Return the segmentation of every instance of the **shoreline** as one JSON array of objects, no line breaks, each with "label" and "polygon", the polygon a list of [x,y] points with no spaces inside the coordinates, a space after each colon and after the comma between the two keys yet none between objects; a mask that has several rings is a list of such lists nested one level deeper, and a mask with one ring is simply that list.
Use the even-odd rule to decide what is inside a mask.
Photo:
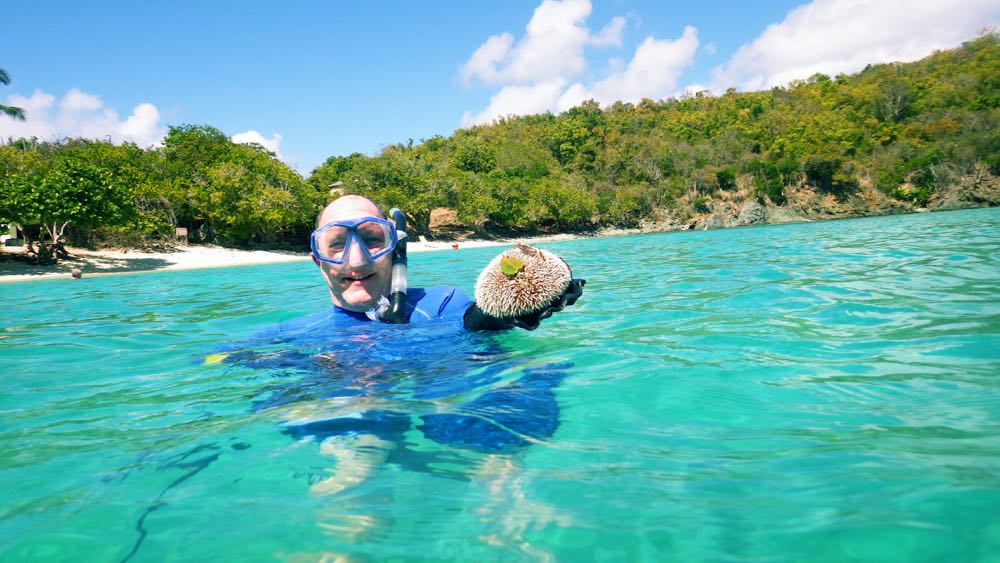
[{"label": "shoreline", "polygon": [[[133,250],[88,250],[68,246],[70,257],[50,266],[41,266],[15,260],[0,260],[0,284],[60,279],[72,280],[71,270],[79,269],[85,277],[136,274],[167,271],[207,269],[310,261],[309,254],[304,252],[253,250],[241,250],[212,245],[196,245],[192,246],[178,246],[166,251],[152,252]],[[443,251],[456,251],[464,249],[511,245],[520,242],[528,244],[639,233],[640,229],[632,230],[613,229],[592,235],[559,234],[547,236],[491,240],[463,240],[411,241],[407,243],[407,253],[415,253]],[[23,253],[23,248],[4,248],[3,253],[10,254]],[[457,249],[452,248],[452,244],[459,244]]]},{"label": "shoreline", "polygon": [[[309,261],[310,257],[307,251],[244,250],[211,245],[177,246],[152,253],[133,249],[115,250],[90,250],[67,246],[70,257],[54,265],[41,266],[15,260],[3,259],[3,255],[23,254],[23,247],[5,247],[0,253],[0,284],[62,279],[72,280],[71,270],[80,269],[84,277],[137,274],[167,271],[209,269]],[[709,220],[714,214],[706,213],[686,222],[663,220],[648,223],[637,228],[606,228],[590,232],[495,239],[447,239],[428,241],[423,237],[407,242],[407,251],[413,253],[460,250],[464,249],[550,242],[683,231],[749,227],[805,222],[838,220],[944,211],[954,211],[992,207],[988,206],[966,206],[944,209],[915,209],[898,213],[882,213],[817,217],[799,213],[789,215],[769,212],[766,221],[746,224],[729,224],[710,228]]]}]

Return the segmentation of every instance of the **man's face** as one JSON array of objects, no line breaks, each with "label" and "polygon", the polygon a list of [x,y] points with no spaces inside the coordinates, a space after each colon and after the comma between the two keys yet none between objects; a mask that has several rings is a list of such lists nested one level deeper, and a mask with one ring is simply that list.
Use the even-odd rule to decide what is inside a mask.
[{"label": "man's face", "polygon": [[[350,311],[363,312],[374,308],[381,297],[388,294],[391,278],[392,252],[372,261],[357,244],[352,244],[341,265],[320,261],[313,255],[313,260],[319,267],[330,289],[331,299],[334,305]],[[328,207],[320,221],[320,225],[335,221],[349,220],[369,216],[379,217],[380,213],[371,202],[358,198],[340,205],[336,202]]]}]

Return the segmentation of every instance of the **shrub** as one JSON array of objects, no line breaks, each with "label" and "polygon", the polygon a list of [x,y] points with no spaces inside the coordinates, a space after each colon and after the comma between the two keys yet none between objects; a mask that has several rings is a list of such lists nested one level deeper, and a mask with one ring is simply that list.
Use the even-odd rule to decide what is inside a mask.
[{"label": "shrub", "polygon": [[716,176],[719,188],[723,190],[730,191],[735,190],[736,186],[736,172],[734,168],[730,166],[727,166],[720,169],[716,172]]},{"label": "shrub", "polygon": [[811,157],[803,164],[803,170],[809,184],[824,192],[840,195],[854,188],[856,183],[845,169],[841,160],[833,158]]}]

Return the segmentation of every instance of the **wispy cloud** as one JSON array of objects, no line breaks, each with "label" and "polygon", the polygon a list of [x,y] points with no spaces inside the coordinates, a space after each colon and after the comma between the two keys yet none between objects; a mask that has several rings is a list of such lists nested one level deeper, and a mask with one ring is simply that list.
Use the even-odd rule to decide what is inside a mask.
[{"label": "wispy cloud", "polygon": [[727,63],[713,70],[712,89],[718,93],[732,86],[742,90],[753,90],[788,84],[791,80],[807,78],[819,72],[831,75],[856,72],[871,63],[913,61],[926,56],[935,50],[951,48],[976,35],[979,29],[1000,22],[1000,4],[995,0],[954,0],[946,2],[917,2],[910,0],[817,0],[792,10],[781,22],[768,26],[756,39],[740,48]]},{"label": "wispy cloud", "polygon": [[614,18],[600,31],[596,34],[591,36],[588,43],[595,46],[608,46],[621,47],[622,37],[622,33],[626,25],[626,18],[619,16]]}]

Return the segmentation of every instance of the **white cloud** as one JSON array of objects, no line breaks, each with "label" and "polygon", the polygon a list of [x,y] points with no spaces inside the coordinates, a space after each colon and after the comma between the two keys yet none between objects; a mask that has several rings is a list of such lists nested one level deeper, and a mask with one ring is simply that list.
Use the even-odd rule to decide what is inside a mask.
[{"label": "white cloud", "polygon": [[[28,97],[16,94],[9,95],[5,104],[25,109],[26,121],[22,122],[0,116],[0,140],[36,137],[47,142],[67,138],[82,138],[108,140],[114,143],[133,142],[142,147],[160,146],[167,130],[162,124],[159,110],[152,103],[141,103],[134,107],[131,114],[122,119],[116,111],[105,106],[98,96],[72,88],[59,101],[54,95],[38,90]],[[236,143],[256,143],[276,154],[278,158],[290,164],[289,159],[281,154],[280,147],[283,135],[275,132],[269,139],[253,129],[232,136],[231,140]]]},{"label": "white cloud", "polygon": [[705,92],[710,92],[710,88],[708,86],[698,83],[693,83],[688,85],[687,85],[679,92],[674,96],[679,98],[688,97],[692,97],[700,93]]},{"label": "white cloud", "polygon": [[118,127],[123,137],[131,139],[146,139],[154,137],[158,134],[161,139],[163,135],[162,130],[159,126],[160,115],[158,110],[153,104],[147,103],[142,103],[135,107],[133,114],[129,116],[125,122]]},{"label": "white cloud", "polygon": [[498,118],[513,115],[521,115],[543,113],[555,107],[565,83],[561,78],[530,85],[509,85],[502,88],[498,93],[491,97],[490,102],[487,108],[475,115],[467,112],[462,116],[462,127],[491,122]]},{"label": "white cloud", "polygon": [[588,99],[594,99],[605,105],[620,100],[637,102],[644,98],[658,99],[675,94],[681,70],[692,64],[698,45],[697,29],[687,26],[680,38],[659,40],[650,36],[641,43],[628,63],[617,57],[610,58],[602,77],[591,82],[571,82],[587,70],[586,47],[621,47],[627,17],[615,17],[595,34],[585,25],[592,8],[589,0],[543,0],[534,12],[522,39],[516,40],[511,33],[494,34],[476,50],[462,68],[461,77],[467,85],[476,80],[483,84],[500,86],[500,90],[492,96],[487,107],[480,112],[464,112],[462,126],[491,122],[499,117],[566,110]]},{"label": "white cloud", "polygon": [[55,95],[37,90],[29,97],[16,94],[9,95],[5,104],[25,109],[26,120],[22,122],[9,119],[0,119],[0,138],[27,138],[36,137],[42,140],[53,141],[65,138],[84,138],[108,140],[115,143],[132,142],[144,147],[160,145],[166,129],[160,125],[160,113],[154,105],[147,103],[138,104],[129,116],[122,120],[116,111],[106,107],[98,97],[74,88],[68,91],[57,104]]},{"label": "white cloud", "polygon": [[497,67],[507,56],[513,43],[513,36],[507,32],[502,34],[492,36],[475,51],[463,68],[461,74],[465,84],[470,86],[473,78],[477,77],[485,83],[491,83],[499,81],[499,73]]},{"label": "white cloud", "polygon": [[791,80],[807,78],[818,72],[830,75],[857,72],[870,63],[913,61],[926,56],[934,50],[952,48],[975,36],[982,27],[1000,22],[1000,3],[995,0],[954,0],[947,2],[915,2],[911,0],[816,0],[791,11],[782,22],[768,26],[754,41],[741,47],[728,62],[713,71],[713,91],[720,92],[729,87],[752,90],[787,84]]},{"label": "white cloud", "polygon": [[597,34],[591,37],[589,41],[591,45],[600,46],[610,46],[621,47],[622,33],[627,21],[624,17],[617,16]]},{"label": "white cloud", "polygon": [[232,142],[239,144],[243,144],[254,143],[260,145],[269,151],[275,154],[279,160],[285,160],[280,151],[280,143],[283,137],[281,133],[274,133],[270,139],[265,137],[260,133],[254,130],[249,130],[244,132],[235,134],[231,137]]},{"label": "white cloud", "polygon": [[103,104],[96,96],[85,93],[75,88],[71,88],[65,95],[60,103],[60,108],[67,112],[88,111],[95,111],[101,108]]},{"label": "white cloud", "polygon": [[560,98],[556,106],[557,111],[565,111],[588,99],[593,99],[606,106],[617,101],[637,103],[643,98],[660,99],[675,93],[678,79],[682,70],[692,64],[698,47],[697,29],[688,25],[681,37],[675,40],[658,40],[648,36],[639,46],[632,60],[624,70],[612,73],[588,89],[581,84],[573,84]]},{"label": "white cloud", "polygon": [[625,22],[624,18],[615,18],[596,35],[591,35],[585,23],[592,9],[589,0],[544,0],[535,10],[526,28],[525,36],[515,44],[513,36],[509,32],[492,36],[477,49],[462,68],[461,74],[466,84],[477,78],[484,84],[523,83],[559,79],[568,80],[584,71],[587,64],[582,52],[586,45],[619,45]]},{"label": "white cloud", "polygon": [[22,138],[36,136],[43,139],[53,139],[55,126],[47,120],[37,117],[49,113],[55,102],[55,97],[51,94],[36,90],[29,98],[16,94],[8,96],[6,104],[22,108],[25,113],[26,120],[22,122],[4,118],[0,118],[0,139],[5,140],[9,137],[14,138]]},{"label": "white cloud", "polygon": [[522,41],[511,50],[507,67],[502,70],[501,76],[509,80],[520,82],[551,79],[555,77],[568,78],[582,72],[586,65],[582,49],[590,37],[584,23],[592,8],[587,0],[567,0],[561,1],[545,0],[536,10],[526,29],[526,34]]}]

